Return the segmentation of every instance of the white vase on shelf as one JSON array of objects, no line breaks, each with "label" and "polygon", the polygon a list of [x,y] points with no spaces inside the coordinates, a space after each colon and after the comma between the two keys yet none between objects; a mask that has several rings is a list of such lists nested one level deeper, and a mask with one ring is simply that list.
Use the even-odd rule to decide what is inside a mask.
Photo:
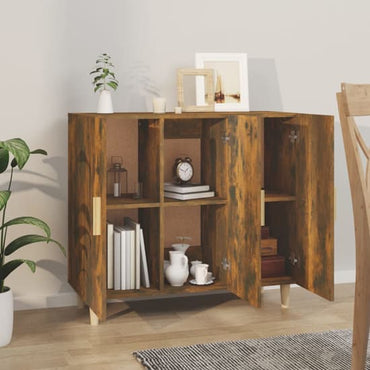
[{"label": "white vase on shelf", "polygon": [[167,279],[171,286],[182,286],[187,279],[189,274],[188,259],[184,253],[180,251],[169,251],[170,259],[170,264],[167,268],[165,272],[166,279]]},{"label": "white vase on shelf", "polygon": [[97,113],[113,113],[113,107],[111,93],[109,90],[102,90],[100,93],[98,103]]}]

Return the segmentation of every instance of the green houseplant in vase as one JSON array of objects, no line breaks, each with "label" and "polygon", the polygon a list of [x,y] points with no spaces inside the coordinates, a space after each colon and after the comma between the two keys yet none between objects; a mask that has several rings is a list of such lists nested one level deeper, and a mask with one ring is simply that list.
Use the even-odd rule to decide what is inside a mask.
[{"label": "green houseplant in vase", "polygon": [[[0,336],[0,347],[4,346],[10,343],[13,329],[13,295],[11,289],[5,285],[5,279],[16,269],[23,264],[26,264],[34,273],[36,268],[35,262],[30,260],[17,258],[15,259],[10,259],[12,254],[21,248],[30,244],[42,242],[57,244],[65,256],[65,250],[61,244],[52,238],[49,226],[43,221],[37,218],[29,216],[21,216],[8,220],[6,216],[7,208],[11,199],[13,177],[15,169],[22,170],[27,162],[31,154],[47,154],[44,150],[40,149],[31,151],[25,141],[18,138],[2,141],[0,141],[0,172],[3,178],[7,177],[5,190],[0,190],[0,215],[1,219],[0,226],[0,321],[1,325]],[[38,234],[27,234],[17,237],[9,242],[7,240],[7,233],[9,228],[19,227],[22,225],[31,225],[40,231]]]},{"label": "green houseplant in vase", "polygon": [[94,76],[93,82],[94,88],[94,92],[100,91],[97,113],[113,113],[113,107],[111,95],[109,88],[115,91],[118,87],[118,81],[115,76],[112,70],[114,66],[111,61],[111,58],[108,54],[104,53],[99,55],[96,61],[96,66],[94,70],[89,73]]}]

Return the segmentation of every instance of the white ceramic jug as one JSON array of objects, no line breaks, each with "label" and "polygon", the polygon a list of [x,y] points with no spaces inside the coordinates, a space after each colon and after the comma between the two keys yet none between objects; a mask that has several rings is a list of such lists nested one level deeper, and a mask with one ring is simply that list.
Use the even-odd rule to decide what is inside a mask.
[{"label": "white ceramic jug", "polygon": [[169,251],[170,259],[170,264],[166,270],[165,275],[171,286],[182,286],[187,279],[189,274],[188,262],[188,258],[183,252],[179,251]]}]

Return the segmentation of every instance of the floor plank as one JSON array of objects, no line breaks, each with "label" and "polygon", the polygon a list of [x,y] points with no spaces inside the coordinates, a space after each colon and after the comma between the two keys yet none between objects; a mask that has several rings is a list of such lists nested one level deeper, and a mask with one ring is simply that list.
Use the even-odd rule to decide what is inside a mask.
[{"label": "floor plank", "polygon": [[301,288],[292,288],[290,295],[290,309],[281,309],[279,289],[263,291],[263,307],[257,310],[231,294],[222,294],[113,303],[108,305],[109,320],[95,327],[89,325],[89,314],[87,308],[67,307],[63,308],[21,311],[15,312],[14,334],[11,344],[0,349],[0,369],[5,370],[61,369],[66,370],[125,369],[129,370],[142,369],[141,365],[132,357],[132,352],[139,349],[169,346],[186,345],[216,341],[262,337],[303,332],[311,332],[352,327],[354,284],[343,284],[336,286],[334,303],[327,301]]}]

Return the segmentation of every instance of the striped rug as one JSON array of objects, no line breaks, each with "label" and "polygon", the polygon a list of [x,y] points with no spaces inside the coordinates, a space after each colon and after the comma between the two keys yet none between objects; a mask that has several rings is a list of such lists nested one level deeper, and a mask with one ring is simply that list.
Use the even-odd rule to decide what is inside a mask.
[{"label": "striped rug", "polygon": [[[134,352],[134,356],[139,360],[146,369],[155,370],[350,370],[352,330],[336,330],[318,333],[300,334],[259,339],[252,339],[193,345],[189,346],[143,350]],[[368,353],[366,370],[370,370],[370,363],[369,348]]]}]

